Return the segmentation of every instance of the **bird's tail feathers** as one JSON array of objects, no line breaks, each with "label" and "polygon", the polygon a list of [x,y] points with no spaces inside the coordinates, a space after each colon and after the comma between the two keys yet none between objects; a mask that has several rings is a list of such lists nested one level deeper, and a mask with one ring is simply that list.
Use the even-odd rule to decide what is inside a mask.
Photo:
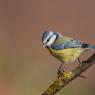
[{"label": "bird's tail feathers", "polygon": [[95,45],[88,45],[88,48],[91,49],[95,49]]}]

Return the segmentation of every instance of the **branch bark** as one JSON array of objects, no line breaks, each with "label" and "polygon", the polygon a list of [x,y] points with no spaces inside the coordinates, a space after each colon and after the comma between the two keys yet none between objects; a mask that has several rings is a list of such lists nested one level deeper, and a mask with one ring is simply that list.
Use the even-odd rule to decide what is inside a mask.
[{"label": "branch bark", "polygon": [[56,79],[52,85],[50,85],[50,87],[42,94],[40,95],[54,95],[60,90],[73,80],[80,76],[80,74],[81,74],[89,68],[95,63],[95,52],[93,55],[86,60],[84,61],[82,61],[81,65],[80,65],[73,70],[72,71],[62,72],[59,73]]}]

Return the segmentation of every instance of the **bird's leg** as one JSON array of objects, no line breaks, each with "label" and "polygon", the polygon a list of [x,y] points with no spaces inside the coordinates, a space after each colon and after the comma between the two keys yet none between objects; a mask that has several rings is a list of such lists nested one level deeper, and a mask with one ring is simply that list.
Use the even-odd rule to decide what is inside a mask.
[{"label": "bird's leg", "polygon": [[62,62],[61,65],[60,65],[58,70],[60,70],[62,68],[63,64]]},{"label": "bird's leg", "polygon": [[66,71],[66,67],[61,67],[63,66],[63,62],[59,67],[57,72],[58,76],[59,74]]},{"label": "bird's leg", "polygon": [[78,61],[80,65],[81,63],[81,62],[78,56]]},{"label": "bird's leg", "polygon": [[82,64],[82,61],[81,63],[79,56],[78,58],[79,66],[83,65]]}]

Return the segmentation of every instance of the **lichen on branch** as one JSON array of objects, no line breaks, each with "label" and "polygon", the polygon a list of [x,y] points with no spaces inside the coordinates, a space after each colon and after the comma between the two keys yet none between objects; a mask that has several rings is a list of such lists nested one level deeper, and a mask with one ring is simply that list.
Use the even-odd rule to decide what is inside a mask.
[{"label": "lichen on branch", "polygon": [[42,94],[40,95],[54,95],[60,90],[73,80],[78,77],[82,75],[81,74],[85,71],[95,63],[95,52],[93,55],[86,60],[81,62],[81,65],[80,65],[73,70],[72,71],[60,72],[57,77],[53,84],[51,84],[47,90]]}]

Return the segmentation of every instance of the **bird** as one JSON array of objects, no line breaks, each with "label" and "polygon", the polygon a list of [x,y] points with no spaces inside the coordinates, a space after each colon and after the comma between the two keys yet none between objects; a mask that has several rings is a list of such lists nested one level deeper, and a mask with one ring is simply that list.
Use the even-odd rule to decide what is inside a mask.
[{"label": "bird", "polygon": [[69,37],[65,36],[58,32],[50,30],[48,31],[49,30],[45,30],[42,35],[42,46],[47,48],[47,49],[51,55],[58,59],[61,63],[61,65],[59,67],[58,71],[61,69],[64,63],[73,63],[77,58],[80,64],[81,64],[80,59],[79,60],[80,55],[81,55],[87,50],[91,49],[95,49],[95,45],[92,45],[82,41]]}]

